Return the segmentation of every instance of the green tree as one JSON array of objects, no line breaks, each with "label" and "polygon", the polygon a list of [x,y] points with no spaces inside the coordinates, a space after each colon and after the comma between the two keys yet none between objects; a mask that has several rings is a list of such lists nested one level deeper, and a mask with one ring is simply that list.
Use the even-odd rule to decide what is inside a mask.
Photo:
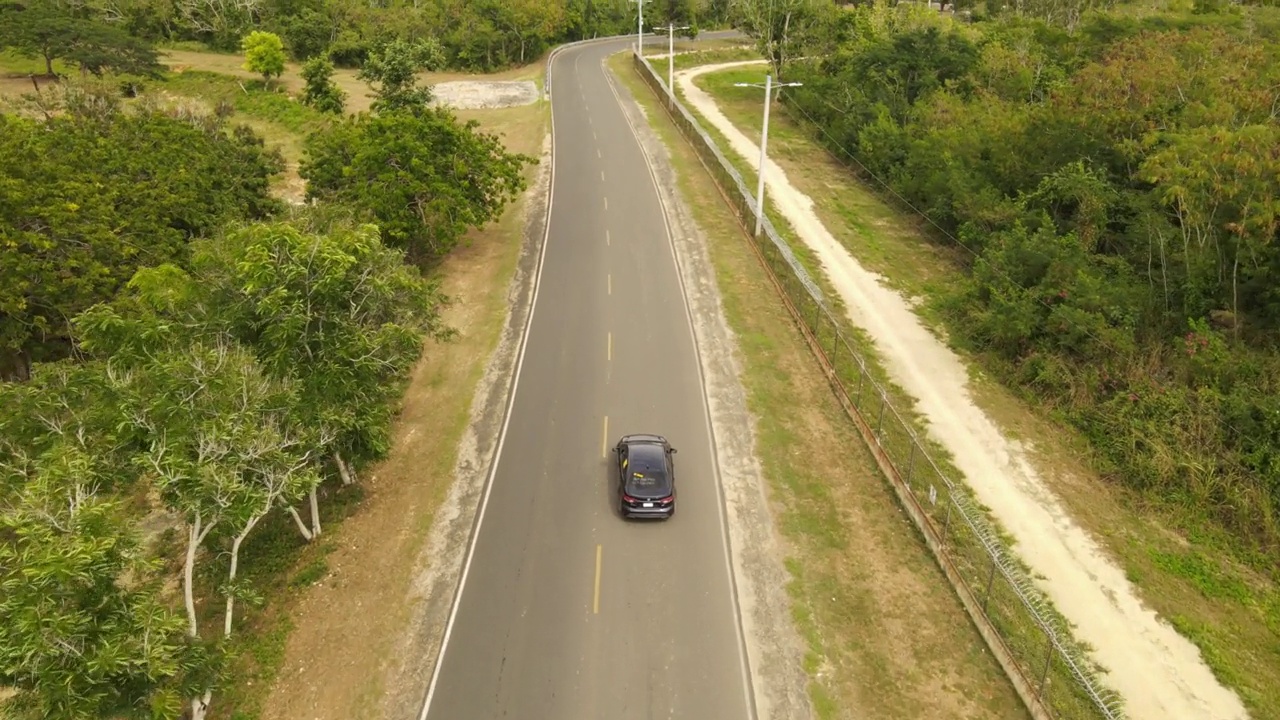
[{"label": "green tree", "polygon": [[[130,424],[148,435],[148,447],[136,460],[159,490],[164,502],[186,519],[188,532],[182,583],[189,636],[196,641],[200,636],[194,589],[195,567],[200,549],[216,528],[230,559],[224,593],[223,638],[232,634],[235,601],[250,591],[238,579],[239,551],[248,535],[273,507],[292,504],[306,496],[319,480],[314,453],[329,441],[317,430],[290,425],[290,411],[298,401],[293,385],[268,377],[251,353],[222,332],[210,308],[194,301],[199,295],[174,286],[176,267],[141,270],[130,284],[130,291],[113,305],[96,305],[76,320],[85,351],[108,360]],[[210,684],[188,694],[193,719],[204,718],[212,697]]]},{"label": "green tree", "polygon": [[110,114],[101,121],[64,113],[45,122],[0,114],[0,162],[7,170],[0,178],[0,369],[6,377],[27,377],[32,361],[59,357],[69,352],[72,335],[68,320],[90,305],[109,299],[141,265],[183,260],[187,240],[212,231],[228,219],[256,219],[276,213],[282,205],[270,196],[270,177],[283,167],[279,154],[265,150],[261,139],[242,126],[231,132],[210,117],[191,123],[145,107],[138,112]]},{"label": "green tree", "polygon": [[519,51],[512,58],[518,65],[523,65],[541,53],[562,30],[565,23],[565,12],[562,4],[543,0],[504,0],[497,4],[496,12],[501,24],[514,39]]},{"label": "green tree", "polygon": [[[383,246],[377,226],[339,227],[324,233],[305,232],[288,224],[250,226],[201,245],[194,270],[203,285],[216,289],[210,303],[219,307],[233,333],[256,353],[265,370],[274,377],[293,381],[299,391],[294,424],[321,429],[330,442],[323,448],[346,485],[355,481],[354,463],[382,458],[390,447],[390,430],[405,377],[421,355],[424,338],[445,339],[451,335],[442,324],[438,310],[444,303],[436,282],[426,282],[416,270],[404,263],[404,253]],[[309,540],[321,531],[314,487],[310,493],[311,529],[289,508],[301,531]]]},{"label": "green tree", "polygon": [[822,0],[741,0],[733,6],[733,26],[754,39],[762,55],[769,60],[775,74],[779,77],[783,77],[792,60],[803,52],[804,47],[821,35],[830,23],[834,6]]},{"label": "green tree", "polygon": [[18,491],[29,473],[34,473],[36,460],[57,445],[73,442],[95,461],[95,479],[102,492],[128,492],[139,475],[131,466],[132,458],[141,447],[136,436],[123,429],[127,424],[120,410],[121,398],[112,389],[103,363],[69,359],[40,365],[27,383],[0,382],[0,406],[6,410],[0,416],[0,466],[6,469],[7,475],[0,474],[0,498],[9,490]]},{"label": "green tree", "polygon": [[306,7],[300,13],[290,16],[284,21],[282,29],[283,38],[288,46],[290,54],[295,60],[306,60],[327,55],[336,29],[334,22],[326,13]]},{"label": "green tree", "polygon": [[285,68],[286,56],[283,43],[279,36],[273,33],[261,31],[253,31],[244,37],[241,42],[241,49],[245,57],[244,69],[261,74],[268,84],[272,78],[280,76]]},{"label": "green tree", "polygon": [[378,51],[370,55],[358,73],[358,77],[368,83],[374,89],[376,97],[371,109],[379,113],[411,108],[425,107],[432,99],[430,88],[417,86],[419,71],[436,69],[442,65],[444,57],[440,46],[434,39],[413,43],[397,39],[388,43]]},{"label": "green tree", "polygon": [[0,48],[8,48],[25,57],[41,57],[46,63],[46,74],[55,75],[53,61],[60,60],[75,64],[84,71],[99,75],[108,70],[128,74],[158,77],[162,69],[156,52],[151,45],[128,34],[125,30],[90,17],[81,17],[50,3],[32,3],[27,5],[0,5]]},{"label": "green tree", "polygon": [[216,49],[230,51],[234,50],[244,35],[256,25],[264,8],[264,0],[170,0],[175,12],[174,24],[185,38],[198,40],[207,43]]},{"label": "green tree", "polygon": [[327,57],[315,57],[305,62],[302,68],[302,76],[306,82],[302,99],[303,103],[325,113],[340,114],[344,111],[346,94],[332,81],[334,67]]},{"label": "green tree", "polygon": [[[1237,338],[1243,325],[1242,306],[1250,310],[1274,310],[1280,303],[1280,292],[1275,288],[1274,273],[1280,253],[1275,244],[1280,226],[1280,131],[1274,123],[1248,125],[1234,129],[1221,126],[1202,127],[1166,136],[1167,144],[1146,158],[1140,170],[1141,178],[1156,184],[1162,200],[1167,203],[1184,235],[1185,247],[1201,244],[1201,252],[1216,258],[1214,263],[1204,265],[1213,275],[1200,281],[1217,286],[1216,300],[1218,305],[1229,307],[1234,319],[1231,325]],[[1266,313],[1256,319],[1265,324],[1279,319]]]},{"label": "green tree", "polygon": [[379,224],[385,244],[402,249],[415,261],[434,261],[448,253],[468,229],[482,226],[498,217],[506,205],[527,186],[522,168],[536,159],[506,152],[498,137],[477,131],[478,122],[461,123],[446,108],[435,109],[354,116],[308,137],[300,173],[308,183],[306,197],[350,206],[363,218]]},{"label": "green tree", "polygon": [[21,487],[0,506],[0,683],[19,691],[0,706],[14,713],[5,717],[94,719],[104,717],[167,719],[179,716],[183,698],[208,680],[211,669],[209,652],[183,637],[183,621],[163,602],[157,563],[146,560],[122,504],[105,498],[100,488],[102,466],[78,437],[62,437],[27,467],[6,468],[25,477]]}]

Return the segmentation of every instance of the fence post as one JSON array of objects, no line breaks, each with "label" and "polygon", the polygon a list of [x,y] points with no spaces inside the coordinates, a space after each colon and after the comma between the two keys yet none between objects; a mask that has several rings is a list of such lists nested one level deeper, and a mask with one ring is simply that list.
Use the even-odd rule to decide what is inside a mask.
[{"label": "fence post", "polygon": [[908,433],[911,445],[905,476],[906,482],[910,488],[913,476],[914,462],[918,445],[915,439],[910,437],[910,433]]},{"label": "fence post", "polygon": [[880,394],[881,398],[881,403],[877,418],[876,433],[877,441],[879,441],[882,433],[882,424],[884,413],[887,403],[886,394],[882,389]]},{"label": "fence post", "polygon": [[1037,701],[1043,696],[1044,687],[1047,682],[1047,675],[1050,668],[1054,650],[1054,644],[1046,628],[1042,628],[1045,632],[1047,645],[1047,649],[1045,663],[1041,676],[1040,682],[1037,688],[1036,695]]},{"label": "fence post", "polygon": [[949,535],[949,523],[952,512],[952,507],[956,501],[950,490],[948,488],[947,493],[948,500],[946,513],[944,519],[944,524],[942,532],[942,550],[949,555],[948,547]]},{"label": "fence post", "polygon": [[[866,371],[865,365],[859,358],[858,363],[859,372],[858,377],[858,384],[857,393],[855,401],[855,406],[861,409],[861,400]],[[857,357],[855,352],[855,358]]]},{"label": "fence post", "polygon": [[982,605],[983,613],[986,614],[996,572],[997,564],[994,556],[991,556],[991,568],[988,581],[983,599]]}]

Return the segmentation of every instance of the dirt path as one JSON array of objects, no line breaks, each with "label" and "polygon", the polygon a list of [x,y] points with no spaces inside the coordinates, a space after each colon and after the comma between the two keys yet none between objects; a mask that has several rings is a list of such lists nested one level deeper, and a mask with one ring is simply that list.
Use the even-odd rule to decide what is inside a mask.
[{"label": "dirt path", "polygon": [[[1005,438],[995,423],[972,401],[967,370],[959,357],[934,336],[913,312],[909,302],[856,262],[819,221],[810,198],[792,188],[780,166],[767,160],[766,181],[771,200],[815,254],[846,305],[852,322],[867,331],[884,357],[891,379],[916,399],[918,409],[928,420],[930,434],[952,454],[968,485],[1016,541],[1016,551],[1029,566],[1059,611],[1075,626],[1075,635],[1095,649],[1095,658],[1109,671],[1105,680],[1125,698],[1127,713],[1136,720],[1208,719],[1241,720],[1248,717],[1237,695],[1217,682],[1195,646],[1140,602],[1123,572],[1068,515],[1037,474],[1021,444]],[[694,84],[695,78],[706,73],[760,63],[749,61],[704,66],[676,72],[676,81],[687,102],[727,138],[731,148],[755,169],[758,164],[758,139],[746,137],[718,109],[713,99]]]}]

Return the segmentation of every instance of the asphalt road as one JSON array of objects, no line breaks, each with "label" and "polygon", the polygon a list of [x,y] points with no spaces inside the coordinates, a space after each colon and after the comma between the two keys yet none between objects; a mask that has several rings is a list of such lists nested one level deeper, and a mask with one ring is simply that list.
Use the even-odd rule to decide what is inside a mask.
[{"label": "asphalt road", "polygon": [[[642,154],[606,76],[602,60],[627,46],[624,40],[563,50],[552,66],[555,165],[549,231],[540,282],[506,432],[456,610],[422,716],[431,720],[650,720],[745,720],[751,716],[712,448],[693,338],[661,205]],[[669,521],[625,521],[616,514],[611,447],[623,433],[663,433],[677,448],[678,514]]]}]

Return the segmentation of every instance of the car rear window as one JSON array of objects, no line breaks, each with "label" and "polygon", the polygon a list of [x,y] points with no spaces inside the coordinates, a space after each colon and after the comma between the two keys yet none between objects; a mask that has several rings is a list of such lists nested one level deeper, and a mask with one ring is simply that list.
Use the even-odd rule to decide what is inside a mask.
[{"label": "car rear window", "polygon": [[627,491],[637,493],[642,493],[646,495],[669,494],[670,490],[670,482],[665,472],[657,470],[640,470],[631,472],[627,479]]}]

